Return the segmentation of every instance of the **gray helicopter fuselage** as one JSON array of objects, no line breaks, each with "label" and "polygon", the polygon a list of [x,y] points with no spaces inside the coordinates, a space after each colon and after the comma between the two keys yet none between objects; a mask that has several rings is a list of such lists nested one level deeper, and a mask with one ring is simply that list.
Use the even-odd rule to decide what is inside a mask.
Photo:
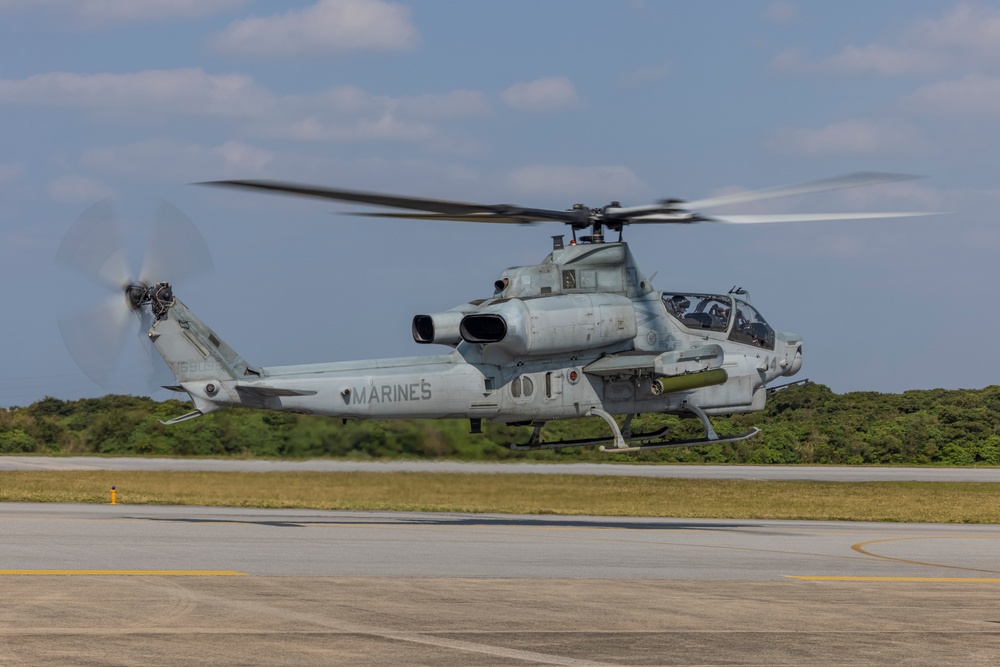
[{"label": "gray helicopter fuselage", "polygon": [[451,310],[413,318],[413,338],[422,344],[443,344],[453,348],[448,354],[372,360],[255,368],[243,360],[178,300],[150,329],[151,338],[200,414],[235,405],[355,419],[435,418],[484,419],[512,423],[581,417],[596,409],[613,415],[649,412],[683,412],[691,404],[712,415],[763,409],[767,383],[782,375],[792,375],[801,367],[802,343],[798,336],[774,332],[747,302],[737,296],[657,292],[641,272],[625,243],[600,243],[563,246],[558,244],[541,265],[507,268],[496,282],[494,297],[466,303]]},{"label": "gray helicopter fuselage", "polygon": [[[802,366],[802,337],[775,331],[750,302],[747,292],[735,288],[727,294],[655,290],[620,237],[627,225],[745,224],[911,217],[923,212],[885,212],[750,214],[709,212],[765,200],[909,180],[909,175],[861,172],[834,178],[688,200],[673,198],[627,207],[616,201],[595,209],[579,203],[563,209],[445,200],[269,180],[212,180],[208,185],[374,206],[380,210],[353,213],[364,217],[497,224],[561,223],[571,228],[573,242],[564,246],[563,236],[554,236],[552,252],[538,265],[507,268],[495,282],[492,296],[412,318],[411,335],[417,343],[447,346],[448,354],[293,366],[256,367],[248,363],[175,297],[170,283],[159,282],[164,258],[192,268],[207,266],[207,249],[192,225],[168,210],[141,271],[129,272],[108,206],[94,205],[74,224],[56,255],[61,262],[119,293],[116,309],[105,304],[74,319],[60,319],[60,329],[75,360],[89,377],[102,384],[109,380],[127,311],[138,314],[154,344],[178,380],[172,389],[189,394],[195,410],[163,423],[178,423],[230,405],[308,413],[351,419],[468,418],[472,432],[481,432],[483,419],[533,426],[527,442],[510,444],[517,451],[609,443],[618,452],[739,442],[759,434],[755,427],[742,434],[716,434],[709,416],[762,410],[771,380],[796,374]],[[632,431],[634,415],[645,412],[688,413],[700,419],[705,434],[699,439],[673,438],[667,425],[648,432]],[[611,435],[550,441],[540,431],[548,420],[588,416],[602,418]],[[618,233],[619,242],[604,243],[609,233]],[[196,236],[194,243],[176,240]]]}]

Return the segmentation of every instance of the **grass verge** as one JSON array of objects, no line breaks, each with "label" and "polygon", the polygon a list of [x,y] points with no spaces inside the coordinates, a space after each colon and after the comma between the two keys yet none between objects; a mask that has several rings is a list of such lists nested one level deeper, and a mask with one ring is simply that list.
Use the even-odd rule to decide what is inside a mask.
[{"label": "grass verge", "polygon": [[91,471],[0,471],[0,501],[108,503],[110,488],[115,485],[119,503],[255,507],[535,514],[715,518],[832,520],[955,523],[1000,523],[1000,483],[898,482],[831,483],[800,481],[748,481],[630,478],[568,475],[411,473],[283,473]]}]

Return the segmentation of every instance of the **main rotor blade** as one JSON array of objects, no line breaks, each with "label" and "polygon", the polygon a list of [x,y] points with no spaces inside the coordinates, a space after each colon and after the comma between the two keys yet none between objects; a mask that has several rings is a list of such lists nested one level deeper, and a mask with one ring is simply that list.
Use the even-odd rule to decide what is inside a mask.
[{"label": "main rotor blade", "polygon": [[668,213],[643,216],[631,219],[629,224],[664,223],[689,224],[700,222],[717,222],[731,224],[752,224],[847,220],[910,217],[941,215],[941,212],[858,212],[856,213],[833,213],[751,214],[701,216]]},{"label": "main rotor blade", "polygon": [[758,224],[792,222],[803,222],[837,220],[883,219],[888,218],[915,217],[937,215],[941,215],[941,212],[859,212],[857,213],[834,213],[824,214],[820,213],[744,215],[715,215],[705,218],[709,221],[736,224]]},{"label": "main rotor blade", "polygon": [[[526,221],[536,220],[568,222],[576,222],[580,220],[580,213],[576,211],[563,211],[528,208],[504,204],[492,205],[414,197],[348,190],[275,181],[255,180],[228,180],[204,182],[198,184],[264,191],[275,193],[368,204],[387,207],[454,215],[493,214],[503,217],[517,217]],[[392,217],[387,214],[380,217]]]},{"label": "main rotor blade", "polygon": [[139,277],[145,284],[150,285],[156,282],[180,282],[210,273],[213,267],[211,256],[204,239],[192,221],[181,210],[162,200],[157,210]]},{"label": "main rotor blade", "polygon": [[70,227],[59,246],[56,257],[57,261],[66,267],[113,290],[121,290],[130,280],[120,229],[116,219],[110,199],[106,198],[94,204],[81,214]]},{"label": "main rotor blade", "polygon": [[471,203],[392,195],[360,191],[346,190],[276,181],[258,180],[226,180],[203,182],[197,184],[265,191],[274,193],[370,204],[382,206],[434,212],[461,214],[477,212],[491,212],[491,206]]},{"label": "main rotor blade", "polygon": [[795,185],[781,186],[678,203],[676,207],[688,210],[699,210],[707,208],[760,201],[777,198],[827,191],[917,179],[921,176],[873,172],[860,172],[852,174]]},{"label": "main rotor blade", "polygon": [[539,221],[518,217],[505,216],[489,213],[478,213],[466,214],[402,213],[357,212],[348,214],[363,217],[392,218],[403,219],[436,220],[485,223],[530,224]]}]

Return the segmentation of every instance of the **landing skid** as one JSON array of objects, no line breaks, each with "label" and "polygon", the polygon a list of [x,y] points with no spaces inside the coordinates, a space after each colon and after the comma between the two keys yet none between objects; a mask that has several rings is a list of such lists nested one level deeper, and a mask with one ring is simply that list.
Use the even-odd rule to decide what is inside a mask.
[{"label": "landing skid", "polygon": [[620,429],[611,415],[601,409],[593,408],[587,411],[586,416],[594,416],[602,418],[609,426],[612,433],[606,436],[592,438],[565,440],[541,443],[541,430],[545,422],[541,421],[531,423],[535,429],[526,444],[511,443],[510,448],[517,451],[531,451],[589,445],[610,442],[614,445],[610,447],[600,444],[599,451],[605,452],[633,452],[674,447],[684,447],[735,442],[746,440],[755,436],[760,432],[756,427],[742,434],[727,436],[719,436],[715,431],[706,413],[696,405],[685,403],[684,408],[700,418],[706,434],[701,438],[685,440],[671,440],[666,438],[669,427],[647,433],[631,434],[631,423],[634,415],[628,415]]},{"label": "landing skid", "polygon": [[[568,447],[591,445],[616,441],[614,435],[600,437],[581,439],[564,440],[543,443],[539,442],[524,444],[511,444],[510,449],[518,451],[533,451],[547,449],[556,449]],[[671,428],[665,427],[656,431],[645,433],[634,434],[629,437],[623,437],[624,442],[657,440],[663,438]],[[608,451],[632,451],[627,444],[625,449],[613,448]],[[601,450],[605,450],[602,445]]]},{"label": "landing skid", "polygon": [[633,452],[676,447],[685,447],[736,442],[749,439],[759,434],[759,428],[754,428],[741,434],[730,436],[720,436],[714,439],[706,438],[700,438],[684,440],[673,440],[665,439],[669,426],[653,432],[634,434],[630,437],[624,438],[625,446],[606,447],[603,443],[615,442],[614,436],[569,440],[531,444],[511,444],[510,449],[517,451],[533,451],[600,444],[599,451],[606,452]]},{"label": "landing skid", "polygon": [[759,428],[754,428],[742,434],[730,436],[720,436],[714,439],[706,438],[702,438],[686,440],[670,440],[662,442],[644,443],[632,446],[620,447],[610,447],[600,446],[599,450],[603,452],[632,452],[677,447],[687,447],[711,444],[717,444],[735,442],[746,440],[756,436],[759,432]]}]

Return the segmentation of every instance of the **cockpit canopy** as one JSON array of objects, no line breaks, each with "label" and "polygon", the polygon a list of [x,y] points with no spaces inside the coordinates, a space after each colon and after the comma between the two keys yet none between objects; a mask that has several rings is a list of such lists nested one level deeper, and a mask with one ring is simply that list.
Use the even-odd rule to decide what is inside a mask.
[{"label": "cockpit canopy", "polygon": [[720,295],[685,293],[663,293],[662,300],[668,313],[678,321],[685,328],[696,331],[728,332],[731,341],[774,350],[775,338],[774,331],[750,304],[740,299],[736,299],[728,295]]}]

